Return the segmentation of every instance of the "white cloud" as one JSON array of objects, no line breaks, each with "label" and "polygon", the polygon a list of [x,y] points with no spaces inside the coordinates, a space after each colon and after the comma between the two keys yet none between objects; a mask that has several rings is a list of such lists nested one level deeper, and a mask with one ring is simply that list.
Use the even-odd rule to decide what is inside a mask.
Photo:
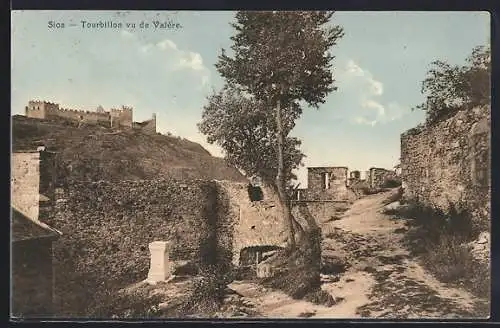
[{"label": "white cloud", "polygon": [[188,70],[196,72],[199,77],[199,83],[198,87],[201,88],[206,87],[210,81],[210,71],[204,64],[202,56],[199,53],[180,49],[176,43],[169,39],[165,39],[154,44],[152,43],[140,43],[138,47],[139,51],[145,55],[155,51],[159,53],[168,52],[168,59],[167,65],[170,70]]},{"label": "white cloud", "polygon": [[185,67],[190,68],[194,70],[201,70],[205,68],[203,65],[203,61],[201,56],[199,53],[189,52],[189,54],[185,55],[184,55],[180,58],[180,62],[179,62],[181,67]]},{"label": "white cloud", "polygon": [[339,85],[339,90],[345,103],[344,106],[347,106],[346,114],[350,122],[357,124],[373,126],[393,121],[400,118],[406,109],[403,108],[395,102],[386,103],[380,98],[384,93],[384,86],[382,82],[377,80],[368,70],[364,69],[353,60],[351,59],[345,63],[344,67],[340,66],[340,71],[338,75]]},{"label": "white cloud", "polygon": [[383,94],[383,84],[379,81],[375,80],[372,76],[370,72],[364,70],[352,60],[348,60],[346,67],[346,71],[351,75],[355,77],[361,77],[364,81],[364,82],[368,84],[370,89],[370,93],[377,96]]},{"label": "white cloud", "polygon": [[176,44],[172,41],[168,39],[164,39],[166,40],[161,41],[156,44],[158,48],[163,49],[161,50],[172,49],[178,51],[180,51],[179,50]]}]

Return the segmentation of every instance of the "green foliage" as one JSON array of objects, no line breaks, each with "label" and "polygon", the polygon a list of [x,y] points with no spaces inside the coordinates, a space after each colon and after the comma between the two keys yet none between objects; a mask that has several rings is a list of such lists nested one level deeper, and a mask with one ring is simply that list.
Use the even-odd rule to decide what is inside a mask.
[{"label": "green foliage", "polygon": [[[334,57],[329,51],[343,34],[343,30],[338,26],[328,24],[334,13],[323,11],[307,11],[251,12],[241,11],[236,14],[236,23],[232,24],[237,34],[230,38],[233,42],[231,49],[234,54],[233,58],[229,57],[224,50],[220,56],[216,68],[229,84],[244,90],[273,107],[279,92],[288,105],[295,101],[303,100],[310,105],[315,106],[323,102],[328,93],[335,90],[333,76],[331,72],[331,61]],[[300,111],[300,107],[296,106],[294,110]]]},{"label": "green foliage", "polygon": [[163,300],[162,295],[156,295],[150,296],[139,293],[129,294],[121,294],[116,291],[101,290],[98,294],[95,295],[94,301],[90,307],[89,307],[85,316],[97,319],[145,319],[158,317],[162,314],[158,306]]},{"label": "green foliage", "polygon": [[392,177],[392,178],[385,179],[381,187],[384,188],[395,188],[401,186],[402,183],[401,179],[396,177]]},{"label": "green foliage", "polygon": [[[234,42],[231,47],[234,57],[228,56],[224,48],[215,67],[228,84],[222,91],[209,97],[209,103],[204,110],[200,131],[208,136],[208,141],[217,143],[224,149],[229,162],[250,174],[258,174],[269,183],[274,182],[278,169],[279,146],[277,133],[282,133],[283,140],[284,181],[294,178],[291,171],[298,166],[304,156],[299,149],[300,141],[295,138],[287,137],[303,111],[298,101],[304,101],[310,105],[317,107],[334,88],[330,62],[333,58],[329,50],[344,33],[339,26],[326,26],[334,12],[299,12],[251,12],[241,11],[236,14],[236,22],[232,24],[237,33],[230,39]],[[282,126],[278,126],[274,108],[279,97],[283,105]]]},{"label": "green foliage", "polygon": [[[228,107],[223,100],[218,102],[217,94],[212,97],[203,117],[206,126],[200,130],[209,136],[209,142],[216,142],[223,147],[230,162],[249,173],[256,172],[278,191],[283,208],[283,216],[288,232],[288,245],[292,250],[295,246],[295,237],[287,187],[293,177],[291,173],[292,169],[300,163],[303,155],[298,149],[300,143],[297,139],[287,137],[302,113],[301,102],[316,108],[325,101],[325,97],[332,91],[336,89],[333,85],[334,80],[331,70],[332,57],[330,49],[343,34],[343,30],[338,26],[328,24],[334,12],[322,11],[270,11],[266,12],[248,11],[241,11],[236,14],[236,21],[232,25],[236,32],[232,37],[231,57],[223,48],[215,67],[227,83],[226,90],[236,98]],[[219,126],[221,117],[227,118],[233,115],[240,115],[231,118],[237,127]],[[266,138],[262,140],[254,138],[254,133]],[[219,110],[210,110],[211,107],[224,107]],[[242,113],[242,109],[253,114]],[[217,117],[216,113],[225,113]]]},{"label": "green foliage", "polygon": [[[225,157],[227,161],[249,175],[258,174],[266,184],[274,184],[274,180],[277,174],[277,155],[276,128],[272,111],[267,110],[264,103],[253,98],[244,96],[240,91],[226,87],[221,91],[212,95],[208,98],[209,102],[204,108],[201,121],[198,125],[199,131],[206,135],[208,143],[217,143],[225,152]],[[299,149],[301,142],[297,138],[287,137],[284,146],[284,163],[287,179],[293,179],[292,170],[299,167],[304,156]],[[285,115],[285,123],[286,131],[293,129],[295,116]]]},{"label": "green foliage", "polygon": [[490,274],[487,265],[478,262],[472,255],[466,243],[475,239],[479,233],[473,229],[470,213],[461,209],[460,206],[454,207],[447,213],[411,203],[399,216],[411,219],[410,224],[413,228],[405,235],[405,244],[412,253],[419,256],[426,269],[433,273],[440,281],[448,283],[458,284],[463,286],[479,297],[489,297],[490,283]]},{"label": "green foliage", "polygon": [[486,105],[490,104],[490,87],[491,70],[490,47],[479,46],[474,48],[471,54],[466,60],[466,64],[462,66],[456,65],[451,65],[444,61],[438,60],[431,63],[432,68],[428,71],[426,79],[422,83],[422,87],[421,91],[426,97],[426,102],[417,106],[416,109],[425,110],[429,124],[448,118],[460,109]]}]

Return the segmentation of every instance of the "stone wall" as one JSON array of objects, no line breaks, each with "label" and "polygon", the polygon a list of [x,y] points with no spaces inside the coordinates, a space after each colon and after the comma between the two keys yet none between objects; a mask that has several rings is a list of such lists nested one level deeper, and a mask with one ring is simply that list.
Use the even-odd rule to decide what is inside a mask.
[{"label": "stone wall", "polygon": [[57,190],[53,214],[46,219],[47,223],[62,232],[62,237],[54,243],[58,313],[77,315],[89,304],[82,304],[83,301],[91,301],[94,293],[100,289],[105,290],[123,286],[145,279],[149,268],[149,256],[148,243],[155,241],[171,241],[174,245],[170,256],[173,261],[189,261],[199,266],[218,265],[221,269],[230,262],[230,254],[232,245],[232,227],[229,221],[227,199],[214,182],[197,180],[181,182],[169,179],[144,181],[98,182],[72,182]]},{"label": "stone wall", "polygon": [[396,172],[392,170],[388,170],[383,168],[370,168],[369,173],[369,179],[370,187],[373,188],[382,188],[387,181],[391,179],[395,179],[396,177]]},{"label": "stone wall", "polygon": [[307,200],[344,200],[348,198],[347,190],[348,176],[348,167],[308,167],[308,187],[304,195]]},{"label": "stone wall", "polygon": [[153,119],[138,123],[134,123],[133,127],[136,129],[140,130],[142,133],[147,134],[156,134],[156,116],[157,115],[153,114]]},{"label": "stone wall", "polygon": [[342,202],[320,201],[292,201],[292,213],[297,220],[302,224],[307,224],[307,222],[299,208],[299,205],[305,205],[309,213],[314,219],[317,225],[320,226],[324,223],[339,217],[344,210],[349,206],[349,202]]},{"label": "stone wall", "polygon": [[490,187],[491,168],[490,163],[491,152],[490,143],[490,107],[484,107],[458,112],[455,116],[431,126],[417,128],[407,131],[401,135],[401,173],[405,198],[415,200],[427,206],[448,212],[452,206],[469,210],[476,221],[489,225],[490,217],[490,202],[491,198]]},{"label": "stone wall", "polygon": [[44,101],[30,101],[25,108],[25,115],[28,117],[42,119],[61,118],[75,122],[81,122],[89,124],[103,124],[112,127],[132,127],[133,123],[133,109],[125,106],[121,109],[112,109],[108,112],[102,111],[88,111],[60,108],[58,104]]},{"label": "stone wall", "polygon": [[30,218],[36,220],[38,219],[39,212],[38,208],[39,200],[40,168],[39,164],[40,160],[40,154],[37,152],[24,152],[22,153],[13,153],[11,159],[11,205]]},{"label": "stone wall", "polygon": [[132,108],[127,107],[123,106],[122,109],[111,109],[110,113],[111,117],[111,126],[114,127],[129,127],[129,128],[133,127],[133,112]]},{"label": "stone wall", "polygon": [[262,186],[263,200],[259,201],[251,202],[249,197],[247,188],[248,184],[235,182],[223,181],[218,181],[218,183],[229,197],[231,214],[234,221],[233,250],[232,260],[235,265],[239,264],[240,253],[245,247],[258,246],[284,246],[286,240],[280,206],[277,194],[270,188]]},{"label": "stone wall", "polygon": [[11,311],[12,315],[18,317],[37,317],[50,316],[53,310],[52,306],[53,292],[52,288],[53,284],[52,252],[51,241],[49,238],[37,239],[16,242],[12,244],[12,292],[11,302],[12,306]]}]

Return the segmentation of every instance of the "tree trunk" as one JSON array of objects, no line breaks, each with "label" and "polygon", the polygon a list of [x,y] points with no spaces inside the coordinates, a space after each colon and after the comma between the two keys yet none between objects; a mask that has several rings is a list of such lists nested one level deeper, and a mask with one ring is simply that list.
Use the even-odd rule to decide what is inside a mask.
[{"label": "tree trunk", "polygon": [[278,191],[279,197],[283,211],[283,217],[285,225],[288,235],[288,247],[290,251],[294,251],[296,247],[295,238],[295,230],[293,224],[291,212],[291,206],[285,188],[284,165],[283,149],[284,147],[284,139],[282,123],[282,115],[281,102],[280,95],[277,100],[276,111],[276,118],[277,130],[276,134],[278,147],[278,167],[277,171],[276,184]]}]

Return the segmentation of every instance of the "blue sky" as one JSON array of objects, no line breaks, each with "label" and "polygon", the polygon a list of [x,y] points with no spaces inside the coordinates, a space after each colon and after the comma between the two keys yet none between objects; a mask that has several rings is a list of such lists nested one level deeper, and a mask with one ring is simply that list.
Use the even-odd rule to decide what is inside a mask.
[{"label": "blue sky", "polygon": [[[205,137],[198,133],[196,126],[208,94],[214,89],[219,89],[223,83],[214,66],[221,48],[229,48],[233,31],[229,24],[233,19],[235,12],[143,12],[55,11],[14,11],[12,15],[12,114],[23,114],[25,106],[30,99],[42,99],[60,103],[65,108],[92,110],[101,105],[106,108],[127,105],[134,106],[134,121],[148,120],[153,113],[157,114],[159,132],[169,132],[200,143],[215,156],[222,156],[218,148],[205,142]],[[485,12],[336,12],[333,22],[344,27],[345,35],[333,49],[337,91],[330,94],[319,110],[306,109],[292,134],[302,138],[306,166],[348,166],[350,170],[366,170],[372,166],[391,168],[399,161],[399,134],[423,121],[424,113],[410,110],[421,101],[420,84],[433,60],[442,59],[454,64],[461,64],[474,46],[489,44],[489,14]],[[124,28],[82,28],[81,20],[89,22],[121,22]],[[156,20],[179,23],[181,28],[154,28],[151,22]],[[65,28],[48,28],[48,21],[63,23]],[[305,187],[305,167],[298,172],[300,181]],[[151,23],[148,29],[139,27],[142,21]],[[127,27],[126,22],[136,24],[135,28]]]}]

